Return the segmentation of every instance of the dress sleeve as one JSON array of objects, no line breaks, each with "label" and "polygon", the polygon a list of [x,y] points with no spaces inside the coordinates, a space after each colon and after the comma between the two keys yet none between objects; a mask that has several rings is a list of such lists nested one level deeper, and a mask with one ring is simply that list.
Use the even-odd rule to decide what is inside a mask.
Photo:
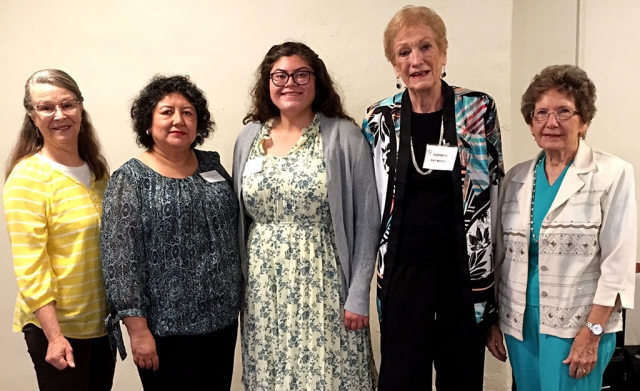
[{"label": "dress sleeve", "polygon": [[34,177],[26,170],[21,170],[19,165],[14,170],[6,182],[3,196],[6,224],[12,248],[14,268],[17,280],[18,290],[21,297],[32,312],[51,302],[55,302],[57,295],[57,277],[53,270],[47,250],[48,234],[48,185],[40,178]]},{"label": "dress sleeve", "polygon": [[602,223],[600,229],[599,238],[601,253],[600,263],[601,275],[598,281],[594,300],[594,304],[605,306],[614,306],[619,294],[622,307],[627,308],[633,308],[634,304],[635,280],[635,267],[637,251],[637,207],[635,197],[634,171],[631,165],[625,162],[617,174],[602,204]]},{"label": "dress sleeve", "polygon": [[103,213],[101,231],[101,249],[103,270],[107,295],[111,316],[117,321],[124,317],[133,316],[145,317],[149,302],[148,298],[144,294],[146,282],[146,266],[144,260],[143,226],[141,205],[140,180],[139,176],[127,167],[122,167],[114,173],[108,183],[103,200]]}]

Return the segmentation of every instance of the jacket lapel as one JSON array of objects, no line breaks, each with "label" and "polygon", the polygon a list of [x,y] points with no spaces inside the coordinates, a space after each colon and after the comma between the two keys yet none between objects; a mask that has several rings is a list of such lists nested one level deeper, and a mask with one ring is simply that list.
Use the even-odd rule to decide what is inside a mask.
[{"label": "jacket lapel", "polygon": [[[520,187],[516,190],[515,194],[521,218],[522,227],[530,227],[531,221],[531,206],[533,186],[533,175],[536,162],[540,159],[543,152],[541,152],[536,158],[532,160],[530,164],[516,174],[511,180],[513,183],[518,183]],[[529,239],[530,230],[526,228],[527,244]]]},{"label": "jacket lapel", "polygon": [[580,190],[586,184],[582,178],[583,175],[594,170],[595,166],[593,159],[592,149],[583,142],[580,142],[579,147],[573,162],[569,168],[561,184],[557,194],[548,212],[550,212],[564,204],[569,198]]}]

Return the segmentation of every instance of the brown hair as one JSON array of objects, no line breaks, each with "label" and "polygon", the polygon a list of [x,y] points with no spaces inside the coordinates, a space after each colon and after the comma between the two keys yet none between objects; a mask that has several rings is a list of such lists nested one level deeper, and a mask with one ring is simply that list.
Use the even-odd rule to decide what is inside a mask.
[{"label": "brown hair", "polygon": [[[44,141],[29,114],[35,110],[31,98],[31,86],[35,84],[47,84],[66,89],[73,93],[80,102],[84,101],[83,97],[75,80],[65,72],[57,69],[47,69],[36,72],[26,81],[23,102],[26,111],[21,129],[15,144],[6,163],[5,179],[9,176],[16,164],[24,158],[34,155],[42,149]],[[108,175],[108,164],[101,152],[100,144],[94,127],[91,122],[89,114],[83,107],[81,126],[82,131],[78,135],[78,151],[81,159],[86,162],[96,179],[101,179]]]},{"label": "brown hair", "polygon": [[342,101],[328,72],[324,63],[315,52],[306,45],[298,42],[286,42],[271,47],[256,71],[256,82],[251,92],[252,106],[243,120],[244,125],[252,121],[264,122],[280,115],[279,110],[271,100],[270,95],[270,73],[274,63],[282,57],[299,56],[309,64],[315,74],[315,83],[316,95],[312,103],[312,110],[323,114],[328,117],[338,117],[348,119],[355,123],[353,119],[347,115],[342,105]]},{"label": "brown hair", "polygon": [[393,45],[397,34],[404,28],[422,25],[430,27],[435,34],[436,42],[440,51],[446,54],[448,49],[448,43],[446,35],[446,27],[441,17],[434,11],[428,7],[408,5],[404,7],[395,14],[389,22],[384,32],[384,36],[383,40],[385,55],[389,62],[395,65],[395,57]]},{"label": "brown hair", "polygon": [[531,126],[532,120],[531,115],[535,108],[536,103],[547,91],[555,89],[573,98],[578,112],[584,124],[590,124],[597,111],[595,104],[596,98],[596,88],[593,82],[589,78],[584,70],[574,65],[553,65],[545,68],[537,75],[532,80],[528,88],[522,96],[521,107],[521,112],[527,124]]}]

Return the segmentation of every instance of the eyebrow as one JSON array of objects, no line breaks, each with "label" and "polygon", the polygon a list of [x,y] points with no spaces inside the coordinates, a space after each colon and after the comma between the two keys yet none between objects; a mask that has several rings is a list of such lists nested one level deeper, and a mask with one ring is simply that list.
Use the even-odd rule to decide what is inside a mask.
[{"label": "eyebrow", "polygon": [[[168,104],[161,104],[163,105],[159,105],[158,108],[176,108],[176,106]],[[190,108],[195,109],[195,106],[188,104],[190,105],[188,105],[178,107],[182,109],[186,108]]]},{"label": "eyebrow", "polygon": [[403,45],[409,45],[415,42],[419,44],[429,43],[430,44],[437,44],[435,38],[429,37],[424,37],[420,39],[415,41],[411,39],[410,38],[403,41],[398,42],[395,46],[396,48]]},{"label": "eyebrow", "polygon": [[[571,106],[566,105],[562,105],[557,107],[558,109],[565,108],[573,110],[577,110],[577,106],[576,108],[572,108]],[[533,108],[536,110],[543,110],[542,109],[546,110],[550,110],[549,108],[545,107],[540,107],[537,109]]]},{"label": "eyebrow", "polygon": [[[312,71],[311,69],[305,66],[298,68],[293,71],[292,73],[297,72],[303,70],[308,71]],[[279,69],[274,70],[273,74],[274,73],[279,72],[288,72],[287,70],[278,68]]]},{"label": "eyebrow", "polygon": [[[33,102],[36,103],[37,105],[48,104],[53,104],[54,101],[52,100],[48,100],[48,99],[46,100]],[[66,102],[70,100],[79,100],[76,98],[63,98],[65,99],[61,100],[59,104]]]}]

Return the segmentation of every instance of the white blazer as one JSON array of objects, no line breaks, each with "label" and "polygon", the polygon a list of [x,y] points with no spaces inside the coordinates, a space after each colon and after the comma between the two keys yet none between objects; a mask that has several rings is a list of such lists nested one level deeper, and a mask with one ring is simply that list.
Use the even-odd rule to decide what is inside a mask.
[{"label": "white blazer", "polygon": [[[622,308],[633,308],[634,301],[637,230],[637,212],[633,168],[630,164],[610,154],[592,149],[581,140],[577,153],[541,226],[539,238],[540,333],[565,338],[574,338],[586,322],[593,304],[616,307],[603,329],[607,333],[622,330]],[[497,222],[496,289],[499,306],[500,328],[506,333],[522,341],[523,321],[526,300],[533,178],[535,159],[517,165],[508,172],[502,183]]]}]

